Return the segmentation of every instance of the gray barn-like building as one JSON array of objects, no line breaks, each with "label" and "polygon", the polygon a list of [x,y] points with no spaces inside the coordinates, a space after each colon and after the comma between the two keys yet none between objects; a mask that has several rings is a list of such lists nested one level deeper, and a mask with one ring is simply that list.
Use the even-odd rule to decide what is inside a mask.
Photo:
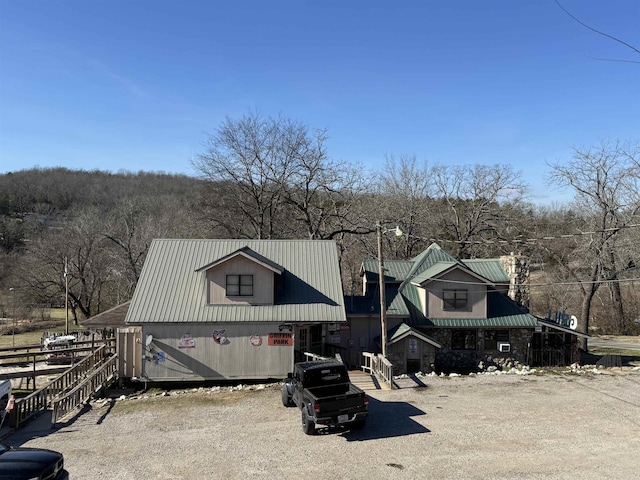
[{"label": "gray barn-like building", "polygon": [[199,240],[157,239],[152,242],[141,275],[126,316],[126,324],[133,338],[143,346],[141,358],[132,358],[132,362],[142,362],[138,370],[143,381],[187,381],[284,378],[302,352],[321,349],[329,331],[347,323],[336,246],[334,241],[286,240]]}]

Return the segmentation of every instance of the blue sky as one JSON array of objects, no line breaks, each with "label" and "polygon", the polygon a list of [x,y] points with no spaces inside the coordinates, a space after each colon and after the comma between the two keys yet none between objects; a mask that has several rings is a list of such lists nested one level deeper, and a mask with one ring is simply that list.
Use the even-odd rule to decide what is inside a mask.
[{"label": "blue sky", "polygon": [[[622,45],[590,31],[573,21],[552,0],[420,1],[243,1],[87,0],[31,1],[0,0],[0,173],[39,166],[92,170],[161,171],[194,175],[189,159],[203,151],[203,143],[227,116],[238,118],[252,110],[268,115],[282,115],[329,131],[328,151],[332,157],[381,170],[386,155],[413,155],[432,164],[511,164],[531,186],[531,200],[544,204],[566,199],[566,194],[545,186],[546,163],[569,160],[573,147],[597,145],[603,140],[638,140],[640,131],[640,63],[604,61],[596,58],[640,61],[640,56]],[[640,47],[640,3],[636,0],[562,0],[562,5],[587,24]]]}]

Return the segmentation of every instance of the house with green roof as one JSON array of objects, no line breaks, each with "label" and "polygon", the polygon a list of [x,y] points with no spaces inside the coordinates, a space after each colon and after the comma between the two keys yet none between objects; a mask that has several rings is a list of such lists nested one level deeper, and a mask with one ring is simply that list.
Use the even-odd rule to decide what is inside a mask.
[{"label": "house with green roof", "polygon": [[140,372],[140,379],[150,381],[187,381],[284,378],[304,351],[321,353],[326,335],[347,324],[336,244],[332,241],[292,240],[227,240],[157,239],[152,242],[137,286],[126,313],[125,328],[137,334],[137,344],[142,346],[142,355],[131,354],[130,362],[141,363],[134,371]]},{"label": "house with green roof", "polygon": [[[527,299],[528,269],[515,268],[523,258],[513,255],[490,259],[458,260],[434,243],[412,260],[384,260],[384,283],[387,337],[387,358],[394,364],[394,372],[464,371],[474,369],[480,361],[487,363],[501,359],[529,364],[533,356],[532,345],[535,341],[534,334],[555,326],[544,325],[520,303],[513,299]],[[362,279],[362,296],[345,298],[350,331],[346,340],[340,346],[347,350],[342,356],[354,363],[363,352],[379,353],[381,349],[381,332],[378,259],[367,259],[362,264],[360,272]],[[569,335],[567,339],[569,352],[577,352],[576,335]],[[526,262],[521,262],[523,267],[528,268]]]}]

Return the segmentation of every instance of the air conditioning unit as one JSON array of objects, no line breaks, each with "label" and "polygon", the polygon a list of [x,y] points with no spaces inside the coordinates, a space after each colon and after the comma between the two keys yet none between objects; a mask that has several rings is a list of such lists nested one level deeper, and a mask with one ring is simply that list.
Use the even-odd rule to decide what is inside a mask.
[{"label": "air conditioning unit", "polygon": [[498,342],[498,350],[501,352],[509,352],[511,351],[511,347],[510,343],[504,342]]}]

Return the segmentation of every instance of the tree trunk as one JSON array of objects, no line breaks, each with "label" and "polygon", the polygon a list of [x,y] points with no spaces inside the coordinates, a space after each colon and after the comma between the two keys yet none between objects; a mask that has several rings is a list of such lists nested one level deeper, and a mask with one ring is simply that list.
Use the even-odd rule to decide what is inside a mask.
[{"label": "tree trunk", "polygon": [[[581,317],[584,323],[584,333],[588,334],[589,330],[589,325],[590,313],[592,301],[597,291],[599,284],[592,282],[588,286],[584,291],[584,295],[582,303],[581,313]],[[582,338],[582,344],[584,351],[588,351],[588,347],[587,338]]]}]

